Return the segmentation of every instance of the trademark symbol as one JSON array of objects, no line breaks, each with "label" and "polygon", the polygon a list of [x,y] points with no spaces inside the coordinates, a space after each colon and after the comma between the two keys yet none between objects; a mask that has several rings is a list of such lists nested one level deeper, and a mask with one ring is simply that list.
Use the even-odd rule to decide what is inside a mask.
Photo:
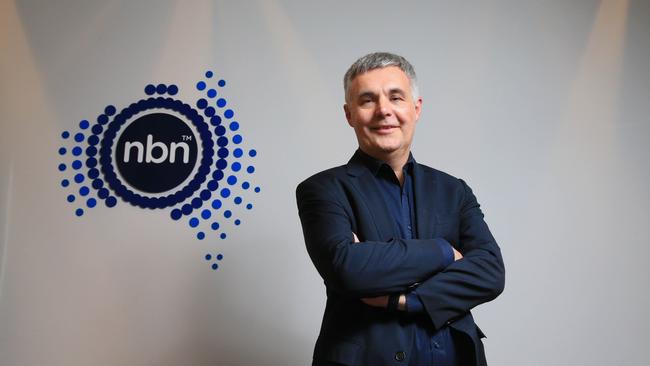
[{"label": "trademark symbol", "polygon": [[182,136],[182,141],[192,141],[192,136],[188,135],[182,135],[181,138]]}]

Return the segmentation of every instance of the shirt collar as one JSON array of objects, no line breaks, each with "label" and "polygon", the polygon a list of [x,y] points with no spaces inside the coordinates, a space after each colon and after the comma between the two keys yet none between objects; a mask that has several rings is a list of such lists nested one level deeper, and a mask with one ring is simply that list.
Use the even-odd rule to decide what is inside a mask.
[{"label": "shirt collar", "polygon": [[[359,161],[362,165],[366,167],[376,176],[380,173],[383,166],[386,166],[392,173],[392,168],[385,162],[381,160],[375,158],[367,154],[360,149],[359,148],[355,154],[359,156]],[[412,173],[413,165],[416,163],[411,152],[409,152],[409,156],[406,163],[403,168],[407,173]]]}]

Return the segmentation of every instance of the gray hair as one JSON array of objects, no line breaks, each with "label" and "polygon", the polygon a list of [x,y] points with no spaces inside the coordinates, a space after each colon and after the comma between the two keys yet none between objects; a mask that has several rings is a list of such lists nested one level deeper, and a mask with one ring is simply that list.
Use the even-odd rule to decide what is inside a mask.
[{"label": "gray hair", "polygon": [[345,74],[344,81],[345,101],[349,102],[349,90],[353,79],[359,75],[375,69],[396,66],[406,74],[410,81],[411,91],[414,101],[418,99],[419,95],[419,92],[417,84],[417,78],[413,66],[403,57],[395,54],[384,52],[375,52],[363,56],[352,64]]}]

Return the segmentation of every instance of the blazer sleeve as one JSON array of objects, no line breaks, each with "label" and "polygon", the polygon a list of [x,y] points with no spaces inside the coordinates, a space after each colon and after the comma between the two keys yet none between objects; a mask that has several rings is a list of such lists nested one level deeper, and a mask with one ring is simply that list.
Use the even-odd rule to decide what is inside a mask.
[{"label": "blazer sleeve", "polygon": [[460,180],[462,192],[462,201],[459,216],[458,235],[458,243],[452,243],[463,254],[463,258],[453,263],[440,272],[423,281],[417,288],[417,292],[424,305],[426,311],[437,329],[464,315],[475,306],[490,301],[498,296],[504,290],[505,276],[504,265],[500,250],[486,223],[482,212],[474,194],[464,181]]},{"label": "blazer sleeve", "polygon": [[296,192],[298,208],[306,246],[311,259],[329,290],[337,292],[342,295],[353,297],[365,297],[406,291],[409,286],[430,277],[445,267],[445,254],[439,239],[419,240],[392,239],[388,241],[366,241],[359,243],[354,243],[351,213],[344,208],[342,201],[347,199],[345,195],[312,178],[300,184]]}]

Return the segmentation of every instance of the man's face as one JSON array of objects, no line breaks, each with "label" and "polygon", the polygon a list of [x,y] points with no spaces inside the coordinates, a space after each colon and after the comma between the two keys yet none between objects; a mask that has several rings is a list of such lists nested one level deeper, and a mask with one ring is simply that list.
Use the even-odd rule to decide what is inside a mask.
[{"label": "man's face", "polygon": [[361,150],[377,158],[387,157],[404,154],[408,154],[413,137],[415,126],[420,114],[422,102],[421,97],[414,101],[411,89],[410,82],[406,74],[399,67],[392,66],[372,70],[356,76],[351,82],[348,101],[344,108],[349,125],[354,128]]}]

